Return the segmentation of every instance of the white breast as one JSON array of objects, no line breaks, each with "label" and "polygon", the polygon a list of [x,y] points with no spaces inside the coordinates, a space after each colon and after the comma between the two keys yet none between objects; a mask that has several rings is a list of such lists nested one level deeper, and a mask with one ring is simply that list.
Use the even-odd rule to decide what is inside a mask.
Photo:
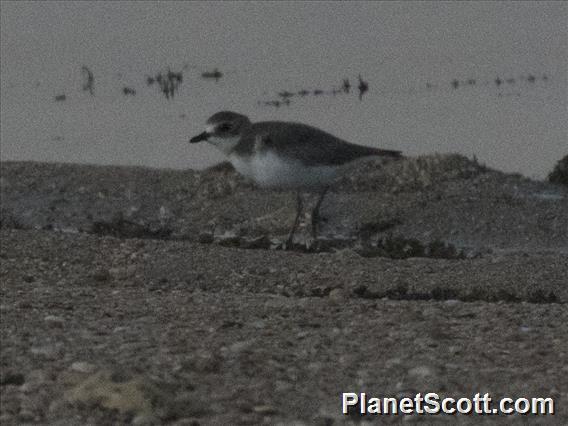
[{"label": "white breast", "polygon": [[329,184],[336,178],[338,171],[338,167],[328,166],[306,166],[299,162],[280,157],[273,152],[265,150],[266,151],[256,152],[253,156],[247,157],[242,157],[235,154],[230,155],[229,159],[237,171],[241,174],[251,179],[260,186],[265,187],[290,188],[302,188],[321,187]]}]

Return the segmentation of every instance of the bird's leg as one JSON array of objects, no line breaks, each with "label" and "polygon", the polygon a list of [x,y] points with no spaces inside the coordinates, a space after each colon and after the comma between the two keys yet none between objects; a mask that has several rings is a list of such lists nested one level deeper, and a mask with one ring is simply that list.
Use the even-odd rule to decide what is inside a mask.
[{"label": "bird's leg", "polygon": [[288,237],[286,245],[287,247],[291,247],[293,242],[293,238],[296,230],[299,224],[303,208],[303,201],[301,195],[301,194],[298,190],[297,195],[297,207],[296,216],[292,227]]},{"label": "bird's leg", "polygon": [[329,186],[326,186],[322,191],[320,194],[319,198],[312,212],[311,219],[312,235],[314,239],[316,239],[317,233],[317,227],[319,220],[319,213],[320,207],[329,189]]}]

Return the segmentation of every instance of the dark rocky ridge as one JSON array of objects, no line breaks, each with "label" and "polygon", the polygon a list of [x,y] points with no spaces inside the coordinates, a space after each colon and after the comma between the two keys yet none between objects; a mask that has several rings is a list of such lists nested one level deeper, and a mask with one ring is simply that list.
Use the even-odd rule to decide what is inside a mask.
[{"label": "dark rocky ridge", "polygon": [[[4,228],[48,229],[104,233],[120,236],[121,227],[126,236],[183,239],[200,242],[203,234],[275,239],[284,237],[293,220],[295,206],[293,193],[261,190],[243,179],[229,167],[223,166],[200,172],[105,166],[83,166],[64,164],[2,163],[2,210],[1,223]],[[439,240],[476,252],[496,249],[515,250],[566,250],[568,244],[568,196],[565,188],[551,183],[531,181],[518,175],[507,175],[484,167],[459,155],[441,156],[435,155],[388,163],[368,162],[354,169],[338,182],[322,206],[322,213],[326,220],[322,234],[334,238],[339,235],[347,239],[381,238],[392,235],[417,239],[424,243]],[[371,229],[379,231],[368,236]]]}]

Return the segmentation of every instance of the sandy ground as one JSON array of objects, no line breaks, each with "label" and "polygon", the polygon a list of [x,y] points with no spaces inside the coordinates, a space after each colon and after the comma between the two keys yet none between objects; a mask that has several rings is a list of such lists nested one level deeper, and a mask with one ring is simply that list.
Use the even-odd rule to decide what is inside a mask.
[{"label": "sandy ground", "polygon": [[[364,164],[339,182],[323,205],[322,242],[311,242],[304,231],[291,251],[278,249],[294,216],[294,193],[259,191],[225,166],[203,172],[28,163],[1,163],[2,217],[0,262],[1,296],[1,424],[319,424],[356,424],[369,421],[456,424],[562,424],[568,422],[568,193],[565,188],[491,170],[460,156],[431,156],[387,164]],[[365,392],[370,395],[400,397],[429,392],[457,398],[489,393],[492,397],[553,397],[557,413],[553,416],[403,416],[363,417],[341,414],[341,392]]]}]

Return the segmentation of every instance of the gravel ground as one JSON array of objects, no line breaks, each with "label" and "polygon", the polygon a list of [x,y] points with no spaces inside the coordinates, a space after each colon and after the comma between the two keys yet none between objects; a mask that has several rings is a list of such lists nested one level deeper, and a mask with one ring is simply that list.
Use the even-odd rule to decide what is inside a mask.
[{"label": "gravel ground", "polygon": [[[0,424],[283,424],[356,424],[369,421],[456,424],[563,424],[568,422],[568,214],[567,189],[494,171],[459,156],[430,156],[382,165],[366,164],[338,183],[323,207],[323,234],[330,242],[321,250],[301,250],[301,241],[291,251],[276,250],[294,215],[293,193],[258,191],[225,166],[205,171],[163,171],[132,168],[26,163],[1,163],[2,218],[0,261],[1,317]],[[555,416],[386,416],[379,419],[341,415],[341,391],[400,397],[429,392],[457,398],[485,392],[494,397],[552,397],[555,401]],[[427,250],[419,256],[409,248],[439,240],[453,248],[434,257]],[[385,248],[385,241],[403,241],[402,249]]]}]

